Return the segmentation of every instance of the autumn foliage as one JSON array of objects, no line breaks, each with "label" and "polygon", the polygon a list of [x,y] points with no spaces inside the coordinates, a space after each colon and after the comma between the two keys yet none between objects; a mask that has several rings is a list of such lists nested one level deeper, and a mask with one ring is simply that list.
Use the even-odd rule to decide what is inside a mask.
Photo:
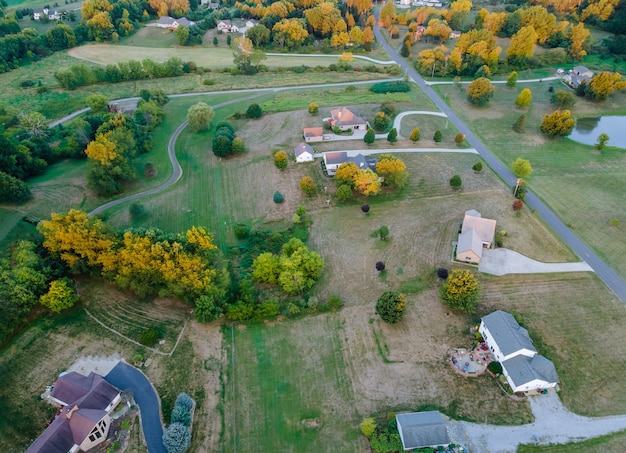
[{"label": "autumn foliage", "polygon": [[571,115],[570,110],[557,110],[552,113],[544,115],[540,129],[543,133],[551,137],[566,136],[570,134],[575,125],[575,120],[569,116]]},{"label": "autumn foliage", "polygon": [[456,270],[451,272],[448,278],[440,289],[440,297],[443,304],[452,309],[462,311],[468,313],[474,313],[478,301],[480,296],[480,291],[478,279],[468,270]]}]

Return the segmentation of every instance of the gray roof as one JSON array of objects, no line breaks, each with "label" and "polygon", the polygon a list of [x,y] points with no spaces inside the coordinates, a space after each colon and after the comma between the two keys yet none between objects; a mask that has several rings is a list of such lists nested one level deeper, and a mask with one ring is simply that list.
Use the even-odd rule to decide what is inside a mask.
[{"label": "gray roof", "polygon": [[449,444],[450,440],[445,422],[439,411],[428,411],[424,412],[420,412],[397,414],[396,419],[404,449],[407,450],[425,447],[435,447],[441,445],[445,446]]},{"label": "gray roof", "polygon": [[185,17],[182,17],[178,19],[177,18],[177,22],[181,25],[188,27],[195,25],[195,22],[189,20]]},{"label": "gray roof", "polygon": [[161,17],[160,17],[157,23],[159,24],[172,25],[175,19],[169,16],[163,16]]},{"label": "gray roof", "polygon": [[536,353],[536,350],[532,344],[532,341],[526,329],[520,326],[511,314],[498,310],[482,318],[484,324],[492,335],[492,340],[497,344],[499,348],[505,356],[513,353],[522,349],[526,349]]},{"label": "gray roof", "polygon": [[509,377],[517,387],[528,383],[536,379],[544,381],[548,383],[558,383],[559,381],[557,373],[553,363],[542,355],[536,355],[532,358],[527,356],[519,355],[505,361],[501,364],[506,370]]},{"label": "gray roof", "polygon": [[356,164],[357,168],[362,169],[368,169],[369,167],[368,163],[366,159],[362,154],[358,154],[358,155],[350,157],[348,157],[347,162],[352,162]]},{"label": "gray roof", "polygon": [[482,256],[483,244],[481,239],[474,229],[470,229],[465,232],[458,235],[458,239],[457,250],[457,254],[465,252],[472,250],[480,259]]},{"label": "gray roof", "polygon": [[309,145],[303,142],[299,143],[294,149],[294,152],[296,156],[300,156],[306,152],[310,153],[313,156],[314,152],[313,148]]}]

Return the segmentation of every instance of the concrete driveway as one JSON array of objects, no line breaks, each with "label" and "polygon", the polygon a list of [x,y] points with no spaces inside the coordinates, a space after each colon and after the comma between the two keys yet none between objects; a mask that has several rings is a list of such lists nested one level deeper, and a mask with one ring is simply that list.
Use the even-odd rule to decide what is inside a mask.
[{"label": "concrete driveway", "polygon": [[162,422],[160,416],[160,403],[156,392],[145,375],[138,370],[123,362],[120,362],[103,378],[108,382],[121,390],[126,391],[130,390],[133,394],[135,400],[140,408],[142,429],[149,453],[167,453],[162,441],[163,429]]},{"label": "concrete driveway", "polygon": [[503,248],[495,249],[484,249],[482,258],[477,269],[481,272],[499,276],[510,274],[552,273],[559,272],[593,272],[593,270],[586,262],[564,263],[544,263],[529,258],[515,251]]}]

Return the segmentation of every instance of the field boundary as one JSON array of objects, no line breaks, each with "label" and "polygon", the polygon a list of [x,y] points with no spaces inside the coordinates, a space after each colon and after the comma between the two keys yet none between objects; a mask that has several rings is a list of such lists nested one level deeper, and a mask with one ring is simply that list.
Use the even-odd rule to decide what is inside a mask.
[{"label": "field boundary", "polygon": [[234,329],[234,323],[231,323],[231,354],[232,374],[231,378],[232,380],[233,406],[232,404],[233,412],[233,419],[232,423],[233,429],[233,452],[236,453],[236,442],[237,438],[236,433],[236,404],[235,393],[236,389],[235,382],[235,352]]},{"label": "field boundary", "polygon": [[188,321],[186,321],[181,330],[173,347],[171,351],[167,352],[160,351],[151,347],[144,345],[139,342],[128,337],[116,330],[108,326],[100,320],[94,315],[85,307],[83,307],[84,310],[90,318],[106,329],[117,335],[122,338],[134,344],[147,349],[157,354],[165,356],[171,357],[177,348],[187,325]]}]

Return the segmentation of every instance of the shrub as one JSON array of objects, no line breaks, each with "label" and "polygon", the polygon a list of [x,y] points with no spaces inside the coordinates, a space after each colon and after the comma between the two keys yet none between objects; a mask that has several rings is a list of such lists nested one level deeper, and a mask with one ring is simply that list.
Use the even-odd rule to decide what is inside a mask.
[{"label": "shrub", "polygon": [[363,213],[367,214],[370,210],[370,206],[367,204],[365,204],[361,206],[361,209]]},{"label": "shrub", "polygon": [[373,84],[370,89],[373,93],[377,93],[381,94],[399,92],[410,92],[410,87],[409,83],[402,81],[393,81],[391,82],[381,82]]},{"label": "shrub", "polygon": [[382,261],[377,261],[375,265],[376,270],[380,272],[384,270],[386,266],[385,265]]},{"label": "shrub", "polygon": [[519,199],[518,199],[513,202],[512,207],[514,212],[520,211],[523,207],[523,201]]},{"label": "shrub", "polygon": [[436,131],[433,137],[433,140],[437,143],[441,142],[443,137],[442,138],[442,134],[440,130],[436,130]]},{"label": "shrub", "polygon": [[388,239],[389,235],[389,230],[387,226],[386,225],[382,225],[377,231],[377,235],[381,238],[379,239],[383,240],[383,241]]},{"label": "shrub", "polygon": [[483,166],[481,162],[478,162],[472,166],[472,168],[475,172],[479,172],[482,171]]},{"label": "shrub", "polygon": [[437,270],[437,274],[439,279],[444,280],[448,278],[449,273],[448,269],[444,268],[438,268]]},{"label": "shrub", "polygon": [[262,116],[263,112],[259,104],[254,103],[249,106],[246,112],[246,116],[249,118],[254,119],[260,118]]},{"label": "shrub", "polygon": [[231,152],[234,154],[241,154],[245,152],[245,145],[243,139],[239,137],[236,137],[232,140],[231,145]]},{"label": "shrub", "polygon": [[343,302],[341,298],[336,295],[332,295],[328,298],[327,303],[328,307],[332,310],[338,309],[342,307],[343,306]]},{"label": "shrub", "polygon": [[393,143],[397,142],[397,132],[396,128],[392,128],[388,134],[387,138],[388,142]]},{"label": "shrub", "polygon": [[156,176],[157,175],[157,171],[153,164],[149,162],[145,164],[144,169],[144,176],[148,178],[151,178]]},{"label": "shrub", "polygon": [[386,101],[381,104],[379,111],[383,112],[386,115],[390,116],[394,116],[397,112],[397,108],[394,102],[392,101]]},{"label": "shrub", "polygon": [[466,136],[460,132],[458,133],[457,133],[454,139],[454,140],[457,145],[461,145],[465,140]]},{"label": "shrub", "polygon": [[306,207],[302,205],[299,205],[296,209],[295,213],[299,216],[303,217],[306,213]]},{"label": "shrub", "polygon": [[337,190],[335,196],[341,201],[345,201],[351,198],[352,198],[353,194],[352,190],[350,186],[346,184],[342,184]]},{"label": "shrub", "polygon": [[288,164],[288,157],[287,155],[283,150],[276,152],[274,156],[274,163],[277,168],[281,170],[283,170],[287,168]]},{"label": "shrub", "polygon": [[173,410],[171,414],[171,420],[170,418],[171,423],[180,423],[186,426],[190,426],[191,422],[191,414],[189,410],[182,406],[176,405]]},{"label": "shrub", "polygon": [[415,142],[419,141],[421,136],[419,128],[417,128],[417,127],[413,129],[410,136],[410,141],[411,139],[414,143]]},{"label": "shrub", "polygon": [[273,201],[278,204],[285,202],[284,201],[284,197],[280,191],[276,191],[273,196]]},{"label": "shrub", "polygon": [[191,438],[191,434],[188,427],[180,423],[172,423],[164,430],[163,437],[163,443],[168,453],[183,453],[190,446]]},{"label": "shrub", "polygon": [[522,114],[516,121],[513,125],[513,130],[518,133],[522,133],[525,131],[526,119],[526,115]]},{"label": "shrub", "polygon": [[315,193],[317,189],[316,185],[314,181],[311,177],[307,176],[306,176],[301,179],[299,184],[300,188],[305,194],[310,195],[314,194]]},{"label": "shrub", "polygon": [[493,361],[488,364],[487,369],[492,373],[496,375],[498,375],[502,374],[503,369],[501,363],[496,361]]},{"label": "shrub", "polygon": [[382,131],[387,130],[391,123],[391,118],[387,116],[384,112],[377,112],[376,116],[375,116],[373,124],[375,128]]},{"label": "shrub", "polygon": [[376,429],[376,424],[373,418],[366,418],[361,422],[360,429],[361,427],[361,431],[367,438],[371,437],[374,433]]},{"label": "shrub", "polygon": [[319,106],[315,103],[311,102],[308,108],[308,112],[313,115],[318,113],[319,111]]},{"label": "shrub", "polygon": [[521,158],[517,158],[512,164],[512,168],[514,173],[517,177],[525,178],[531,174],[533,170],[529,161]]},{"label": "shrub", "polygon": [[450,180],[449,182],[451,187],[455,189],[457,189],[461,187],[462,185],[462,180],[460,176],[458,175],[454,175]]},{"label": "shrub", "polygon": [[380,315],[382,320],[387,323],[393,324],[398,322],[403,319],[406,309],[406,301],[404,295],[397,291],[385,291],[378,300],[376,304],[376,313]]},{"label": "shrub", "polygon": [[373,129],[369,127],[364,137],[364,142],[367,144],[371,144],[375,142],[375,133]]},{"label": "shrub", "polygon": [[147,346],[152,346],[156,344],[159,339],[159,335],[157,331],[155,329],[149,328],[144,330],[143,330],[140,336],[140,343]]},{"label": "shrub", "polygon": [[249,236],[250,231],[250,227],[248,225],[241,223],[237,223],[234,228],[234,232],[235,236],[239,239],[243,239]]},{"label": "shrub", "polygon": [[138,203],[131,203],[129,207],[129,213],[132,219],[134,220],[139,219],[143,217],[147,214],[147,212],[144,206]]}]

